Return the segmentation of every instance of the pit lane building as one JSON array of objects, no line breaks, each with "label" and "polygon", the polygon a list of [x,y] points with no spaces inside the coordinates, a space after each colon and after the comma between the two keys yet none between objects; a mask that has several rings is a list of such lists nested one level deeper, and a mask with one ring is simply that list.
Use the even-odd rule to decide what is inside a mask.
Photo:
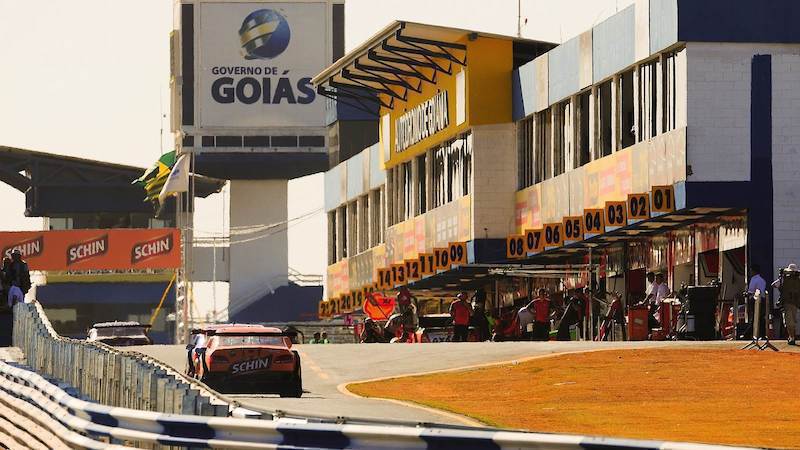
[{"label": "pit lane building", "polygon": [[[467,288],[486,287],[498,308],[528,295],[532,284],[513,276],[489,283],[491,267],[596,263],[607,289],[624,293],[629,302],[644,293],[646,270],[664,271],[671,286],[702,284],[720,278],[723,298],[731,298],[744,288],[749,265],[760,264],[765,279],[775,276],[775,268],[800,259],[799,147],[800,91],[800,32],[793,24],[800,20],[800,3],[789,1],[757,2],[742,0],[641,0],[562,45],[405,22],[395,22],[314,78],[319,93],[338,100],[328,104],[332,168],[325,174],[330,248],[323,316],[356,308],[365,291],[407,285],[422,295],[444,294]],[[344,131],[354,123],[371,130],[350,141]],[[583,285],[587,279],[576,272],[566,285]]]}]

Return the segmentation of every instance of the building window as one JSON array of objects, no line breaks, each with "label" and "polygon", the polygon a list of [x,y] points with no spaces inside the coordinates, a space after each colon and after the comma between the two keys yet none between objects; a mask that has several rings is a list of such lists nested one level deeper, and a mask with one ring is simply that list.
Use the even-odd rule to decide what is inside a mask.
[{"label": "building window", "polygon": [[583,166],[591,161],[591,151],[590,141],[591,137],[590,128],[590,119],[591,111],[590,102],[591,90],[578,95],[577,128],[578,128],[577,141],[578,166]]},{"label": "building window", "polygon": [[534,125],[535,129],[536,144],[535,152],[536,184],[550,178],[552,174],[551,147],[551,111],[548,109],[535,114],[535,121]]},{"label": "building window", "polygon": [[369,231],[369,221],[370,217],[369,212],[370,206],[369,195],[363,195],[358,200],[358,252],[360,253],[370,248]]},{"label": "building window", "polygon": [[402,220],[407,220],[414,217],[414,187],[412,161],[408,161],[401,165],[402,200],[403,202]]},{"label": "building window", "polygon": [[336,218],[337,212],[334,210],[327,213],[328,219],[328,264],[330,265],[336,263],[339,259],[337,253],[337,228],[336,226],[337,222]]},{"label": "building window", "polygon": [[405,220],[405,184],[404,186],[405,177],[403,171],[403,163],[392,168],[387,170],[387,186],[388,190],[386,196],[387,203],[386,207],[389,213],[388,221],[389,227]]},{"label": "building window", "polygon": [[598,122],[597,131],[598,133],[597,140],[599,147],[597,153],[598,157],[609,156],[613,151],[612,126],[612,82],[608,81],[599,85],[597,89],[598,105]]},{"label": "building window", "polygon": [[386,186],[385,197],[386,204],[385,205],[387,216],[387,225],[391,226],[397,223],[395,211],[396,198],[395,191],[396,193],[397,183],[395,176],[396,170],[392,168],[386,171],[387,182]]},{"label": "building window", "polygon": [[348,254],[350,256],[355,256],[358,252],[358,207],[356,201],[350,203],[346,206],[347,218],[347,231],[346,231]]},{"label": "building window", "polygon": [[553,160],[553,175],[558,176],[573,168],[575,160],[572,127],[572,110],[571,103],[567,101],[554,106],[553,109],[554,131]]},{"label": "building window", "polygon": [[519,161],[518,174],[518,188],[522,189],[535,184],[534,157],[534,128],[533,115],[519,121],[517,126],[518,156]]},{"label": "building window", "polygon": [[426,200],[427,192],[426,185],[427,181],[426,174],[426,154],[418,156],[415,160],[416,170],[416,190],[415,194],[416,206],[416,215],[423,214],[426,212]]},{"label": "building window", "polygon": [[658,97],[657,80],[659,65],[658,61],[657,60],[642,64],[639,68],[639,79],[638,83],[639,91],[639,97],[638,101],[639,105],[639,141],[647,140],[655,137],[658,133]]},{"label": "building window", "polygon": [[370,215],[370,234],[370,247],[376,246],[383,242],[384,219],[384,208],[382,200],[382,189],[375,189],[370,193],[371,201],[370,200],[371,207],[369,211]]},{"label": "building window", "polygon": [[432,197],[433,201],[432,208],[444,205],[462,196],[470,194],[471,188],[472,154],[472,134],[467,134],[445,144],[433,150],[432,155]]},{"label": "building window", "polygon": [[620,115],[619,119],[621,124],[620,130],[621,136],[621,148],[626,148],[636,143],[636,130],[634,121],[635,117],[634,98],[634,80],[633,71],[624,72],[619,78],[620,110]]},{"label": "building window", "polygon": [[671,52],[664,55],[663,64],[663,125],[663,132],[671,131],[676,128],[676,122],[677,116],[676,112],[677,104],[677,97],[676,93],[677,85],[677,78],[676,80],[677,70],[676,65],[678,56],[680,52]]},{"label": "building window", "polygon": [[348,224],[346,206],[342,206],[337,209],[337,234],[339,238],[336,243],[337,247],[337,261],[342,259],[348,257],[347,236]]}]

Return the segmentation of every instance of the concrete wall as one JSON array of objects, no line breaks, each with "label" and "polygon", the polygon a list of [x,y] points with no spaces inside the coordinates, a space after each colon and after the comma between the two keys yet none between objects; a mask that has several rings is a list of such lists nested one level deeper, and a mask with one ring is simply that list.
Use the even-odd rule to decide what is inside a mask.
[{"label": "concrete wall", "polygon": [[[235,311],[275,289],[288,283],[288,238],[284,227],[283,231],[271,231],[259,235],[259,240],[252,235],[237,236],[232,233],[230,249],[230,290],[229,311]],[[239,227],[281,223],[288,219],[287,204],[287,180],[232,180],[230,186],[230,226],[232,231]],[[237,243],[246,240],[246,243]]]},{"label": "concrete wall", "polygon": [[772,150],[774,242],[774,267],[785,267],[791,262],[800,263],[800,242],[797,238],[800,234],[800,127],[800,55],[772,55],[772,89],[773,95]]},{"label": "concrete wall", "polygon": [[597,83],[621,70],[635,62],[635,5],[632,5],[607,19],[594,27],[592,48],[593,58],[593,81]]},{"label": "concrete wall", "polygon": [[751,63],[754,55],[796,52],[797,46],[747,44],[705,43],[689,42],[686,47],[687,61],[687,121],[689,125],[687,159],[692,174],[686,181],[750,181],[750,119]]},{"label": "concrete wall", "polygon": [[[672,45],[678,41],[678,5],[676,0],[649,0],[649,13],[650,17],[649,30],[649,49],[650,53],[656,53]],[[637,3],[637,8],[639,7],[639,3]]]},{"label": "concrete wall", "polygon": [[347,167],[346,174],[346,196],[348,201],[354,199],[363,193],[364,193],[365,180],[369,175],[368,171],[365,175],[365,169],[364,165],[365,159],[369,163],[368,153],[366,154],[367,158],[365,158],[365,152],[362,151],[346,161],[345,163]]},{"label": "concrete wall", "polygon": [[330,211],[369,192],[370,190],[378,188],[386,183],[386,174],[382,167],[379,144],[374,144],[347,160],[335,166],[325,173],[324,179],[325,191],[325,201],[324,205],[325,211]]},{"label": "concrete wall", "polygon": [[580,40],[580,35],[549,51],[549,99],[555,102],[565,98],[580,90],[579,84]]},{"label": "concrete wall", "polygon": [[474,238],[504,238],[514,230],[515,194],[517,187],[517,161],[515,123],[479,126],[473,127],[473,160],[472,229]]},{"label": "concrete wall", "polygon": [[324,207],[326,211],[330,211],[336,208],[345,201],[345,190],[342,189],[343,181],[346,177],[346,164],[340,164],[333,167],[324,174]]},{"label": "concrete wall", "polygon": [[211,281],[229,281],[229,268],[228,264],[230,260],[229,247],[195,246],[193,249],[193,266],[192,281],[204,282]]}]

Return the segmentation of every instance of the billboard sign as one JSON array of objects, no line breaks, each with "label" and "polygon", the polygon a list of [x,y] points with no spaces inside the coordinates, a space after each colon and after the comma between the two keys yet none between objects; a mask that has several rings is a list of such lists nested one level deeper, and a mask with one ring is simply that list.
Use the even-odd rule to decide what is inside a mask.
[{"label": "billboard sign", "polygon": [[10,257],[12,252],[19,250],[31,270],[40,270],[51,271],[169,269],[177,268],[181,266],[180,235],[179,230],[171,228],[163,229],[99,229],[16,232],[0,232],[0,247],[3,257]]},{"label": "billboard sign", "polygon": [[196,72],[198,80],[199,127],[245,128],[325,126],[324,98],[317,96],[310,79],[324,69],[328,62],[328,2],[269,2],[235,3],[200,3],[200,27],[195,31],[198,35],[198,54]]}]

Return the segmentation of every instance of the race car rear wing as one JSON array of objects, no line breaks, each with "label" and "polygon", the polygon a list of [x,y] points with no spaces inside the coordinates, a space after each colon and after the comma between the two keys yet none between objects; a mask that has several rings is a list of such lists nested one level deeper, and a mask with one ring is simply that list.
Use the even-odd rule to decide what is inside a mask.
[{"label": "race car rear wing", "polygon": [[283,337],[287,337],[291,338],[297,336],[297,332],[292,331],[278,332],[232,332],[221,330],[207,330],[206,333],[209,336],[260,336]]}]

